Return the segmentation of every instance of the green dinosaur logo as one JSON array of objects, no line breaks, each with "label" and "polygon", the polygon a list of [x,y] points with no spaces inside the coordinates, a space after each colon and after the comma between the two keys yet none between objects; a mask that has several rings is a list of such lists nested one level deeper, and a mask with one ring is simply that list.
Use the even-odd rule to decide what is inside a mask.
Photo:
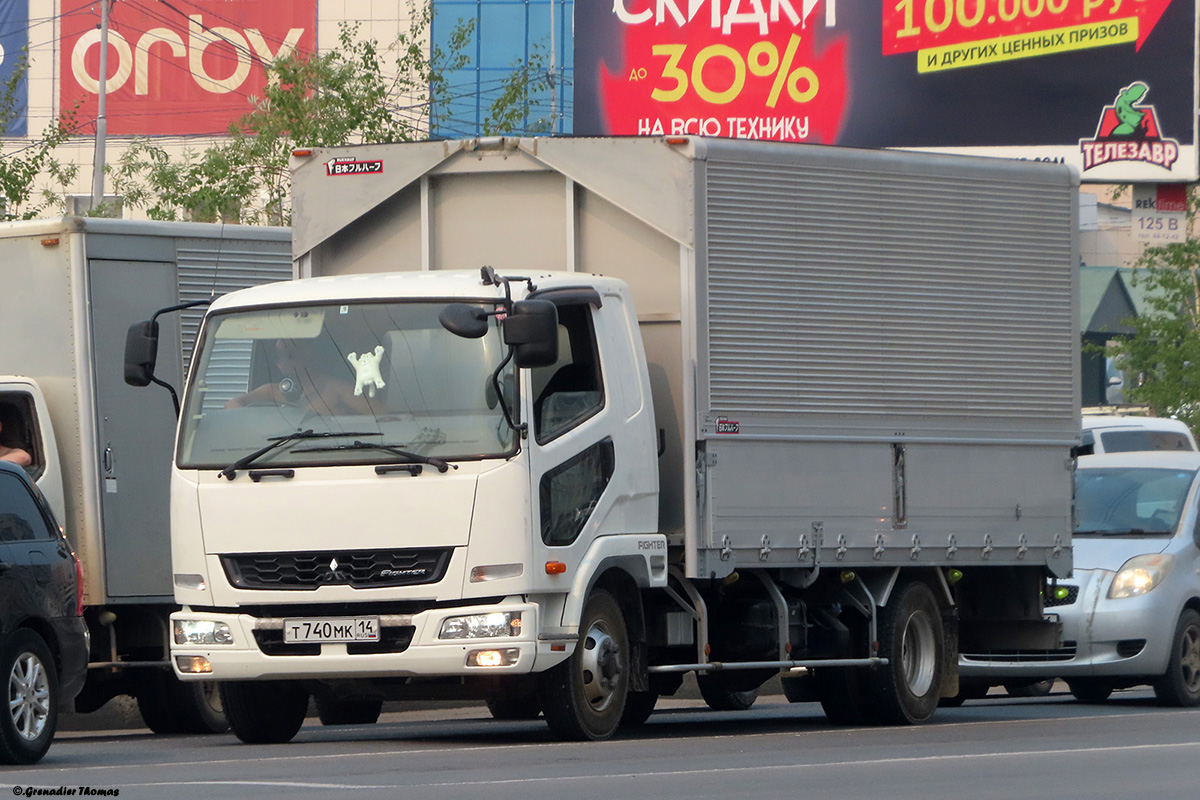
[{"label": "green dinosaur logo", "polygon": [[1161,134],[1154,105],[1140,104],[1150,90],[1148,83],[1137,81],[1119,90],[1113,104],[1104,108],[1094,138],[1079,141],[1084,160],[1084,171],[1116,161],[1131,161],[1147,163],[1169,170],[1180,154],[1178,140],[1164,138]]}]

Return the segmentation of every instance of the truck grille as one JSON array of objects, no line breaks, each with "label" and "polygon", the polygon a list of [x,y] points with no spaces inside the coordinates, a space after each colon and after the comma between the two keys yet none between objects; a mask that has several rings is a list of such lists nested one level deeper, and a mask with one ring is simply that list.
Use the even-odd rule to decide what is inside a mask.
[{"label": "truck grille", "polygon": [[453,548],[431,548],[427,549],[405,549],[244,554],[224,555],[220,558],[230,584],[236,588],[271,590],[314,590],[322,586],[339,585],[360,589],[405,586],[433,583],[443,579]]}]

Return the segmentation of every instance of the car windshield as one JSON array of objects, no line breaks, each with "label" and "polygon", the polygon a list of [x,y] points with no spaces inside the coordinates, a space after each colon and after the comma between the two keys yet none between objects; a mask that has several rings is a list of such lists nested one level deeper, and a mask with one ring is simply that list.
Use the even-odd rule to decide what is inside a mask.
[{"label": "car windshield", "polygon": [[[404,461],[413,455],[449,460],[477,459],[511,454],[517,444],[492,385],[491,375],[506,355],[497,324],[481,339],[466,339],[447,332],[437,321],[445,301],[430,302],[350,303],[236,311],[214,314],[207,322],[203,340],[195,356],[183,414],[178,455],[180,467],[224,469],[265,448],[253,465],[269,467]],[[514,378],[510,368],[500,377],[507,401],[514,408]],[[291,437],[278,447],[266,447],[282,437]],[[380,446],[356,446],[359,439]],[[323,438],[322,447],[306,439]]]},{"label": "car windshield", "polygon": [[1102,468],[1080,468],[1077,473],[1077,518],[1076,535],[1169,535],[1174,532],[1184,509],[1196,471],[1188,470],[1148,468],[1106,467]]},{"label": "car windshield", "polygon": [[1137,430],[1104,431],[1100,435],[1104,452],[1110,453],[1161,450],[1188,451],[1192,450],[1191,443],[1185,435],[1179,432],[1141,429]]}]

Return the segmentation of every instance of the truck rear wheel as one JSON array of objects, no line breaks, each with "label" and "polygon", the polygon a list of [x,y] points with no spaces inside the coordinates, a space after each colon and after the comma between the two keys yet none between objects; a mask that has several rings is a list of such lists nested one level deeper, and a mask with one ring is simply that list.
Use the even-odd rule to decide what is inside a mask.
[{"label": "truck rear wheel", "polygon": [[710,673],[702,673],[697,675],[697,684],[701,695],[706,704],[710,709],[720,711],[744,711],[752,707],[758,696],[757,689],[739,691],[729,688],[722,679],[723,675]]},{"label": "truck rear wheel", "polygon": [[1091,678],[1067,679],[1069,691],[1079,701],[1085,703],[1104,703],[1114,691],[1114,685],[1101,679]]},{"label": "truck rear wheel", "polygon": [[813,670],[813,689],[828,720],[835,725],[862,725],[872,722],[871,703],[864,669],[848,667],[818,667]]},{"label": "truck rear wheel", "polygon": [[540,675],[539,699],[549,727],[558,738],[565,740],[602,740],[610,738],[619,727],[625,707],[630,677],[630,648],[626,624],[619,605],[611,593],[598,589],[588,599],[584,606],[580,627],[582,633],[571,658]]},{"label": "truck rear wheel", "polygon": [[943,673],[943,628],[940,611],[933,593],[927,584],[914,581],[902,586],[881,613],[878,631],[881,655],[889,660],[888,664],[871,674],[875,708],[882,722],[894,724],[915,724],[929,719],[937,708],[940,696]]},{"label": "truck rear wheel", "polygon": [[252,744],[289,742],[295,736],[303,724],[307,711],[309,694],[302,684],[294,681],[239,681],[219,683],[222,702],[233,732],[241,741]]}]

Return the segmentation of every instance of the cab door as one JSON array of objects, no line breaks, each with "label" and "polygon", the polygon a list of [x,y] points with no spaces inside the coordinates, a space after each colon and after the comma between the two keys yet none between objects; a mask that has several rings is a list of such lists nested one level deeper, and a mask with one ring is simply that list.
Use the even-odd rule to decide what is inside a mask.
[{"label": "cab door", "polygon": [[[558,303],[559,325],[559,359],[554,365],[530,370],[527,376],[529,402],[524,406],[528,417],[533,512],[533,563],[535,588],[559,592],[571,585],[578,565],[598,531],[599,521],[612,502],[608,492],[616,466],[617,455],[613,427],[620,414],[602,366],[606,362],[602,340],[598,342],[599,296],[590,301]],[[566,564],[565,575],[545,575],[544,564],[552,561]]]}]

